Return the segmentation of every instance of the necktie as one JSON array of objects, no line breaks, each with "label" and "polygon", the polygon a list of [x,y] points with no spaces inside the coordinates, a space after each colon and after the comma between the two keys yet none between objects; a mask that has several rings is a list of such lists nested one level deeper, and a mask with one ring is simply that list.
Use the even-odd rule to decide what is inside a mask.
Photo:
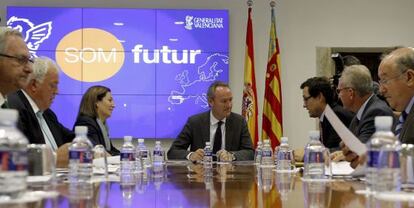
[{"label": "necktie", "polygon": [[359,119],[355,116],[351,122],[349,128],[351,132],[355,135],[359,134],[358,133],[358,131]]},{"label": "necktie", "polygon": [[39,111],[36,114],[37,117],[43,134],[45,141],[45,142],[48,146],[52,148],[53,151],[56,151],[57,149],[57,145],[51,132],[43,116],[43,112]]},{"label": "necktie", "polygon": [[398,138],[399,138],[401,132],[404,124],[404,122],[406,119],[408,114],[404,111],[403,111],[400,116],[397,124],[395,129],[395,133]]},{"label": "necktie", "polygon": [[221,125],[224,123],[221,121],[219,121],[218,124],[215,134],[214,139],[213,154],[216,154],[221,148],[222,140],[222,136]]}]

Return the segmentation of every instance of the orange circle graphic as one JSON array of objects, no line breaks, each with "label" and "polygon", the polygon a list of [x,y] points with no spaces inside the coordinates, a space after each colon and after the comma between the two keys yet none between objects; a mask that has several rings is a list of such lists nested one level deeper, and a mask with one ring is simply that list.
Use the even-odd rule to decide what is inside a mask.
[{"label": "orange circle graphic", "polygon": [[121,68],[124,62],[125,56],[123,46],[113,34],[103,30],[95,28],[84,28],[82,29],[76,30],[68,34],[61,39],[56,49],[56,61],[66,75],[76,80],[86,82],[96,82],[105,80],[115,75]]}]

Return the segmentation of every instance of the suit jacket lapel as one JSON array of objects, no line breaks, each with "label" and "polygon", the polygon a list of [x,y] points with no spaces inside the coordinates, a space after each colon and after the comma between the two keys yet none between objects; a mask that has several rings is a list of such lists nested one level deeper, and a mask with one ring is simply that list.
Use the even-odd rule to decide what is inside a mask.
[{"label": "suit jacket lapel", "polygon": [[233,127],[232,116],[230,113],[230,116],[226,118],[225,127],[225,149],[229,151],[230,150],[231,150],[232,143],[231,139],[233,138],[233,131],[234,133]]},{"label": "suit jacket lapel", "polygon": [[22,100],[25,107],[29,112],[30,116],[31,124],[34,129],[35,134],[35,138],[28,138],[29,141],[33,141],[40,144],[45,144],[45,140],[38,120],[35,113],[34,113],[33,109],[28,100],[21,90],[20,89],[17,93],[21,100]]},{"label": "suit jacket lapel", "polygon": [[61,137],[58,131],[58,127],[57,129],[56,126],[57,120],[55,121],[51,114],[50,109],[47,109],[44,114],[43,114],[47,124],[58,147],[62,145],[65,142],[63,142]]},{"label": "suit jacket lapel", "polygon": [[357,116],[354,116],[354,117],[351,122],[349,128],[354,135],[357,136],[358,136],[358,132],[359,126],[358,128],[359,122]]},{"label": "suit jacket lapel", "polygon": [[405,135],[410,127],[407,125],[413,124],[414,122],[413,123],[414,117],[414,105],[413,105],[410,110],[409,114],[407,116],[406,121],[405,119],[403,126],[401,134],[400,132],[399,140],[403,143],[407,143],[406,141],[406,137]]},{"label": "suit jacket lapel", "polygon": [[[210,142],[210,111],[207,111],[202,117],[202,122],[201,135],[203,143],[202,146],[204,146],[206,142]],[[197,139],[199,138],[194,138]]]}]

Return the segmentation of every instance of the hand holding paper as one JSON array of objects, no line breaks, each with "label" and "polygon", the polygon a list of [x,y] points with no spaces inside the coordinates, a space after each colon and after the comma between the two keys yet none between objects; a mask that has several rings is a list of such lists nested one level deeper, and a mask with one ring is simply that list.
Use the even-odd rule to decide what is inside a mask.
[{"label": "hand holding paper", "polygon": [[342,123],[333,111],[329,105],[328,104],[325,108],[324,114],[334,129],[348,148],[353,152],[360,156],[366,153],[367,150],[365,145]]}]

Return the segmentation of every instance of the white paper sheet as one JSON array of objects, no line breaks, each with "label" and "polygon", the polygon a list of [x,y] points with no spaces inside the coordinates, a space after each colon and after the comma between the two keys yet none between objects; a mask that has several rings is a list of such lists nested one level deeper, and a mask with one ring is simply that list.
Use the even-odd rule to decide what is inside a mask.
[{"label": "white paper sheet", "polygon": [[365,145],[342,123],[330,107],[331,106],[327,105],[326,106],[324,113],[325,116],[333,127],[342,140],[349,149],[359,155],[361,155],[365,154],[367,150]]},{"label": "white paper sheet", "polygon": [[339,162],[331,162],[332,173],[334,176],[339,175],[351,175],[351,173],[355,170],[350,166],[350,162],[345,161],[341,161]]}]

